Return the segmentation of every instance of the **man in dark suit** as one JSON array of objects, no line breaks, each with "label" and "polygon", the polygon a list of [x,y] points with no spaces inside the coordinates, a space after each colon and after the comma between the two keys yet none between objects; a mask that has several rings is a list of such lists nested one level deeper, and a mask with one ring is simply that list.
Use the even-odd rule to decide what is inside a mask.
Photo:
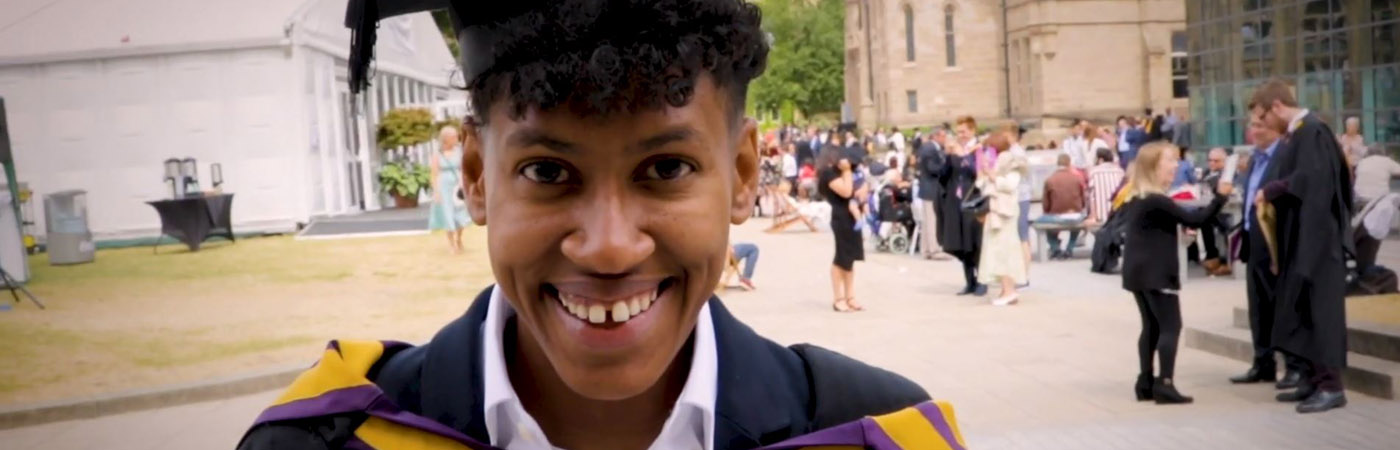
[{"label": "man in dark suit", "polygon": [[[1296,357],[1285,354],[1287,371],[1283,380],[1277,380],[1275,350],[1271,344],[1275,314],[1274,290],[1278,278],[1273,271],[1272,261],[1265,237],[1252,201],[1244,205],[1243,226],[1247,234],[1243,242],[1241,258],[1247,262],[1247,302],[1254,355],[1254,361],[1248,372],[1230,379],[1231,383],[1242,384],[1279,381],[1276,386],[1280,390],[1298,388],[1304,363]],[[1286,124],[1281,121],[1267,122],[1263,117],[1253,116],[1250,122],[1250,131],[1255,148],[1250,160],[1251,164],[1243,174],[1245,199],[1253,199],[1263,184],[1271,181],[1266,176],[1271,158],[1277,153]],[[1232,183],[1228,179],[1221,183]]]},{"label": "man in dark suit", "polygon": [[814,162],[817,155],[820,149],[819,138],[816,127],[810,125],[807,132],[797,143],[797,151],[796,155],[799,165],[810,163]]},{"label": "man in dark suit", "polygon": [[1327,125],[1297,103],[1290,85],[1277,79],[1265,83],[1256,90],[1249,105],[1251,114],[1266,121],[1287,123],[1287,133],[1269,164],[1267,176],[1270,181],[1263,184],[1253,200],[1259,208],[1270,206],[1276,210],[1276,222],[1273,228],[1277,246],[1277,281],[1275,293],[1276,314],[1271,343],[1281,351],[1307,360],[1309,375],[1296,391],[1279,395],[1279,401],[1302,401],[1296,408],[1299,413],[1321,412],[1347,405],[1341,378],[1347,359],[1345,303],[1346,279],[1345,257],[1352,244],[1349,223],[1353,197],[1349,171],[1334,132]]},{"label": "man in dark suit", "polygon": [[939,180],[947,160],[944,149],[937,143],[946,139],[946,130],[940,129],[934,131],[935,137],[924,142],[916,148],[916,170],[918,193],[921,207],[919,213],[922,218],[920,243],[921,253],[925,259],[948,259],[938,242],[938,214],[939,202],[943,195],[943,190]]}]

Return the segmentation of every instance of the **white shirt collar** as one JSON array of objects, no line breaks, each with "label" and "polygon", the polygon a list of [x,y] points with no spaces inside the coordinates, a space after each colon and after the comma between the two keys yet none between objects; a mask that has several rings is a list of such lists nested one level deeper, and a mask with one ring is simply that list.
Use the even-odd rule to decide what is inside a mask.
[{"label": "white shirt collar", "polygon": [[1310,112],[1308,109],[1304,108],[1305,109],[1300,109],[1290,121],[1288,128],[1288,132],[1291,133],[1297,130],[1301,126],[1304,119]]},{"label": "white shirt collar", "polygon": [[[498,288],[493,286],[483,327],[483,390],[484,420],[492,445],[508,450],[557,450],[547,440],[540,426],[524,409],[511,383],[506,366],[502,341],[506,323],[516,313]],[[718,376],[717,350],[711,313],[707,302],[700,310],[695,327],[691,366],[686,382],[671,413],[650,449],[657,450],[684,448],[699,448],[713,450]]]}]

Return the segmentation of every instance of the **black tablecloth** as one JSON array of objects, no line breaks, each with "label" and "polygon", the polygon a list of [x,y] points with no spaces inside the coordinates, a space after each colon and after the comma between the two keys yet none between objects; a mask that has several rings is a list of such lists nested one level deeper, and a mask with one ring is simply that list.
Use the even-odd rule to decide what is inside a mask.
[{"label": "black tablecloth", "polygon": [[203,241],[211,237],[224,237],[232,241],[234,240],[231,224],[231,206],[233,194],[216,195],[146,202],[156,209],[161,219],[162,234],[171,236],[186,244],[191,251],[197,251]]}]

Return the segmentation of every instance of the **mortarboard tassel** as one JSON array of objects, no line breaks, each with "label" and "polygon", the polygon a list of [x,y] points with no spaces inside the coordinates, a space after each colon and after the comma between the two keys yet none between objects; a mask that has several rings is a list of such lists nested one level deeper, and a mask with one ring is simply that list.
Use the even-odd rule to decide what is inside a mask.
[{"label": "mortarboard tassel", "polygon": [[351,92],[357,94],[365,90],[369,84],[368,76],[369,68],[373,58],[378,22],[380,18],[378,0],[350,0],[348,4],[345,22],[346,27],[351,29],[351,46],[348,58],[349,83]]}]

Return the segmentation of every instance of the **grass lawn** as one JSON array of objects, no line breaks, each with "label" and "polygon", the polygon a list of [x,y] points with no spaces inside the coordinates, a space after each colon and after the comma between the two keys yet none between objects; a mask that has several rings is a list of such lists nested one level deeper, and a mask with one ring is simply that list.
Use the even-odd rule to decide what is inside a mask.
[{"label": "grass lawn", "polygon": [[29,287],[50,309],[41,311],[26,301],[1,314],[0,318],[0,406],[89,396],[239,374],[268,368],[312,362],[328,338],[396,339],[420,343],[464,310],[476,294],[492,280],[485,249],[484,228],[468,229],[466,254],[451,255],[442,235],[296,242],[289,236],[239,240],[236,244],[212,242],[195,254],[178,245],[162,246],[158,255],[146,247],[99,251],[95,264],[51,267],[45,254],[30,257],[33,276]]}]

